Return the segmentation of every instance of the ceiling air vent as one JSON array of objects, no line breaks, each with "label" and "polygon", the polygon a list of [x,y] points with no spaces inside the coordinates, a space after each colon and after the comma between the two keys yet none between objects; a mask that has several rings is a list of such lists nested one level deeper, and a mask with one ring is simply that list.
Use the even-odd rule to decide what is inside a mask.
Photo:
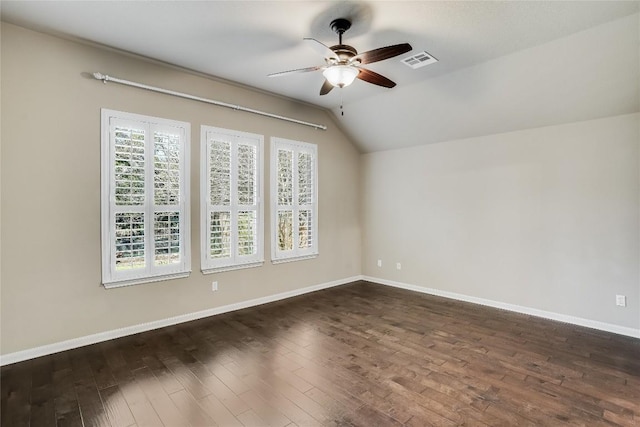
[{"label": "ceiling air vent", "polygon": [[402,59],[401,62],[414,69],[416,69],[439,61],[427,52],[423,51],[416,54],[406,58]]}]

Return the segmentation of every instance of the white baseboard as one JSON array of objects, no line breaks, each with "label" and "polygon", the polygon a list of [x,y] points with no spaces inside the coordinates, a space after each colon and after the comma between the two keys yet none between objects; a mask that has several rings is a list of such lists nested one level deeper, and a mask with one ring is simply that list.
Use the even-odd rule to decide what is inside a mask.
[{"label": "white baseboard", "polygon": [[8,354],[0,356],[0,366],[7,365],[51,354],[134,334],[148,331],[220,314],[269,303],[361,280],[365,280],[374,283],[447,298],[506,310],[590,328],[632,337],[640,339],[640,330],[602,322],[501,302],[419,286],[383,279],[367,276],[355,276],[333,281],[277,294],[187,314],[103,332]]},{"label": "white baseboard", "polygon": [[263,297],[205,310],[140,324],[103,332],[37,347],[0,356],[0,366],[7,365],[51,354],[134,334],[148,331],[220,314],[260,305],[285,299],[361,280],[361,275],[342,279]]},{"label": "white baseboard", "polygon": [[367,276],[362,276],[362,280],[380,284],[447,298],[491,307],[534,316],[557,321],[604,331],[632,337],[636,338],[640,338],[640,329],[636,329],[583,318],[541,310],[533,308],[491,300],[430,288]]}]

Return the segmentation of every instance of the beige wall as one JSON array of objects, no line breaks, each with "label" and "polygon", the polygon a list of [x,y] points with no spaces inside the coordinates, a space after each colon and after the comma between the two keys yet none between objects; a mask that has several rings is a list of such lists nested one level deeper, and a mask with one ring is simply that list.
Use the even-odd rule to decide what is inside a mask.
[{"label": "beige wall", "polygon": [[[3,23],[1,84],[2,138],[1,175],[2,191],[1,354],[6,354],[83,336],[280,293],[359,275],[361,270],[358,194],[359,154],[325,111],[251,90],[205,78],[103,49],[52,37]],[[200,272],[199,229],[199,137],[201,124],[264,134],[267,160],[271,135],[318,144],[319,154],[319,202],[320,256],[314,260],[274,265],[267,261],[264,267],[205,276]],[[106,290],[100,284],[100,108],[112,109],[191,122],[192,275],[184,279]],[[94,71],[149,84],[327,125],[328,131],[320,131],[294,124],[114,84],[103,84],[82,74]],[[268,201],[269,161],[265,161],[265,190]],[[265,228],[269,233],[269,203],[265,204]],[[265,240],[265,259],[271,259],[268,233]],[[219,292],[211,292],[211,280],[219,281]]]},{"label": "beige wall", "polygon": [[[91,46],[55,38],[2,23],[1,107],[1,355],[114,329],[186,314],[355,276],[359,274],[603,322],[636,330],[640,329],[640,169],[639,165],[640,115],[635,114],[361,155],[323,110]],[[264,134],[267,160],[271,135],[319,144],[320,258],[308,261],[270,265],[269,208],[265,210],[265,266],[258,268],[204,276],[199,269],[199,129],[202,124]],[[191,122],[192,276],[184,279],[106,290],[100,284],[100,112],[101,107]],[[83,74],[93,71],[328,125],[327,132],[114,84],[103,84]],[[628,308],[615,307],[614,294],[627,295]],[[211,280],[219,281],[220,291],[212,293]],[[269,183],[269,161],[265,161],[265,183]],[[395,270],[395,262],[402,262],[402,270]]]},{"label": "beige wall", "polygon": [[[640,113],[609,118],[369,154],[362,156],[363,273],[368,276],[615,325],[640,330],[640,280],[639,273],[640,241],[640,186],[639,175]],[[627,295],[628,306],[624,309],[615,305],[615,294]],[[376,265],[378,258],[384,262],[381,268]],[[395,262],[401,262],[401,270],[396,269]]]}]

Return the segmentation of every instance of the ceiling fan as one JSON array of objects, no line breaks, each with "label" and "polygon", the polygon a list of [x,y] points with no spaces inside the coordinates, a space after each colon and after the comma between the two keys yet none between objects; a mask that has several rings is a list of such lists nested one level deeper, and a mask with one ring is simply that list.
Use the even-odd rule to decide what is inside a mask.
[{"label": "ceiling fan", "polygon": [[365,68],[360,65],[373,63],[394,57],[412,50],[411,44],[405,43],[383,47],[360,53],[353,47],[342,43],[342,36],[351,26],[351,22],[344,18],[339,18],[332,21],[330,26],[333,31],[338,34],[339,44],[329,47],[314,38],[304,38],[304,40],[313,42],[313,47],[325,56],[325,65],[304,68],[268,74],[269,77],[281,76],[294,73],[301,73],[322,70],[325,80],[320,90],[320,95],[324,95],[330,92],[336,86],[341,88],[350,85],[356,78],[377,85],[389,88],[395,87],[396,83],[381,75]]}]

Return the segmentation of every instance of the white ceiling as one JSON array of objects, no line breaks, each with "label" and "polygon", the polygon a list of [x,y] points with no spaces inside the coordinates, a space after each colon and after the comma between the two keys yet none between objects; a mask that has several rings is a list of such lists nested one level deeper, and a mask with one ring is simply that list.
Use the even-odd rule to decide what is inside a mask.
[{"label": "white ceiling", "polygon": [[[374,151],[561,123],[638,111],[638,84],[625,85],[626,94],[617,87],[601,87],[604,74],[609,80],[638,79],[639,60],[628,52],[638,52],[638,1],[498,1],[379,1],[375,2],[325,1],[1,1],[2,20],[44,32],[91,41],[331,109],[340,125],[363,151]],[[337,37],[328,24],[340,16],[354,21],[343,41],[361,52],[382,46],[408,42],[415,48],[408,54],[366,66],[399,84],[390,90],[359,81],[341,91],[337,89],[322,97],[318,93],[324,77],[318,72],[267,78],[269,73],[324,64],[323,58],[302,37],[313,37],[329,45],[337,44]],[[425,49],[440,61],[416,71],[400,63],[401,58]],[[340,101],[344,101],[344,116],[340,116]],[[607,96],[598,100],[601,91],[607,91]]]}]

